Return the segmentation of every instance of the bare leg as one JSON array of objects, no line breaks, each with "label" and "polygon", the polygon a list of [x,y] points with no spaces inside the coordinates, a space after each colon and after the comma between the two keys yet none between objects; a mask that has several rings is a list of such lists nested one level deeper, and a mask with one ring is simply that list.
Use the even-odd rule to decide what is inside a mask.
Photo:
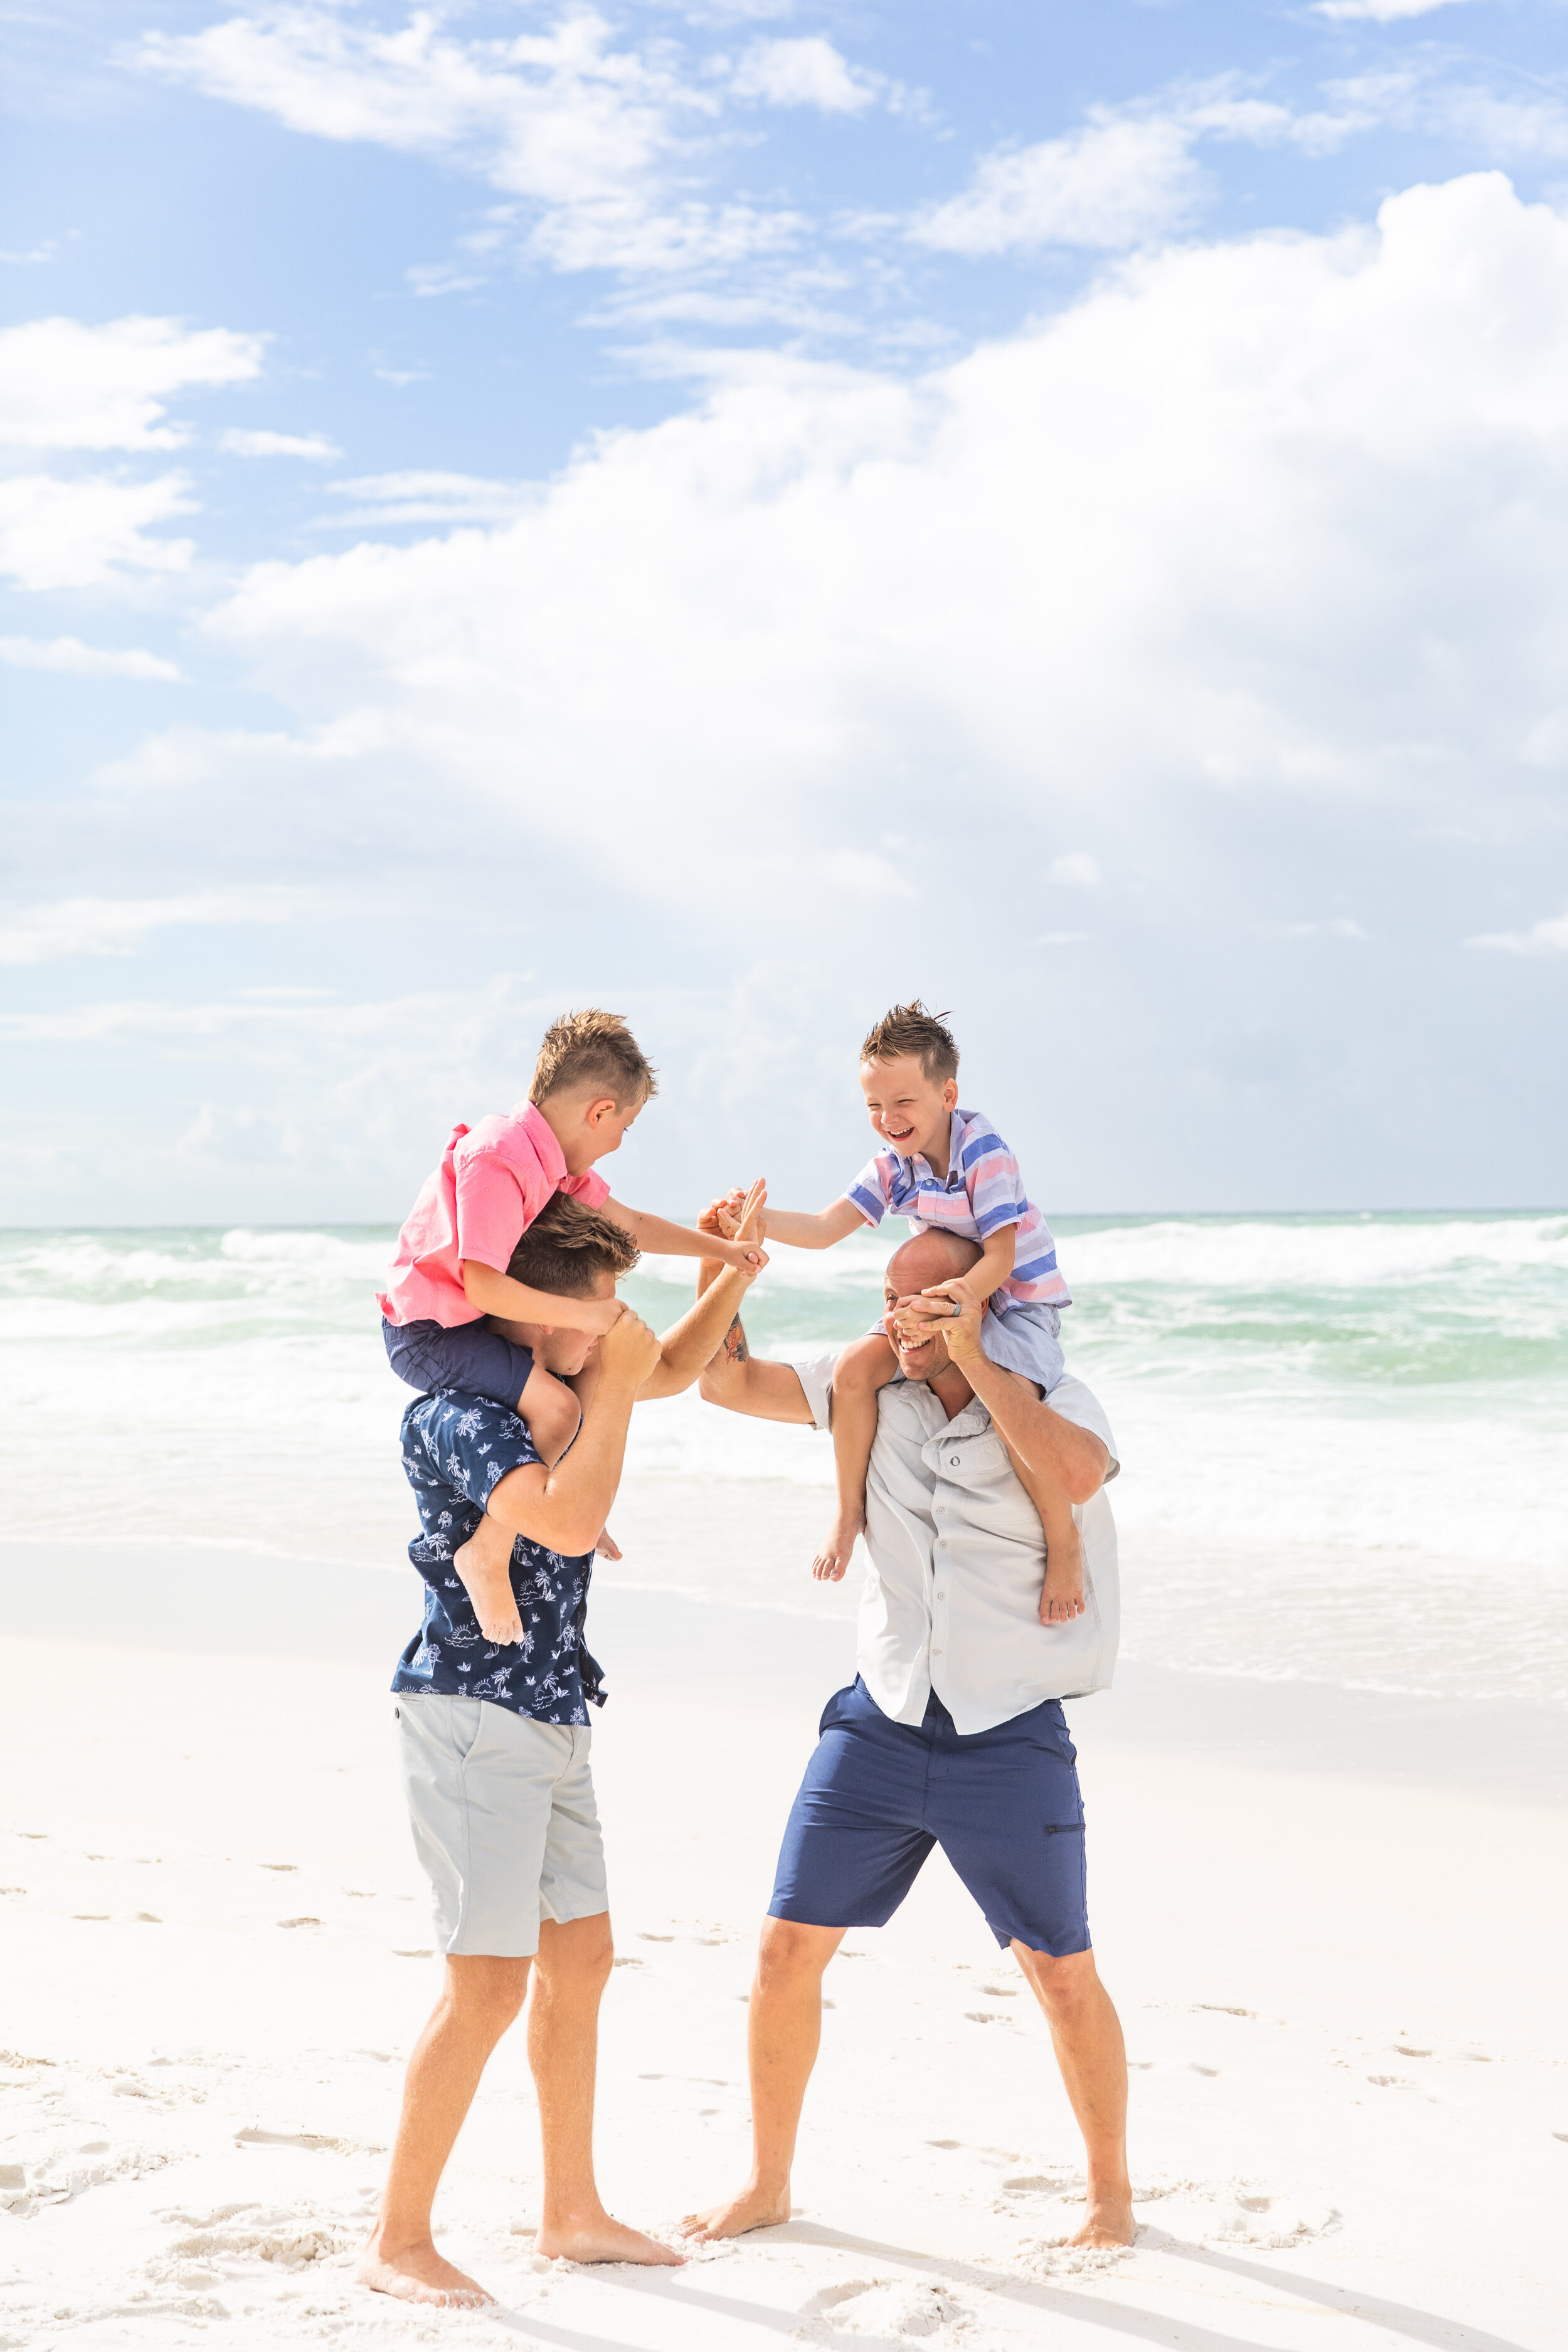
[{"label": "bare leg", "polygon": [[625,2262],[649,2264],[678,2264],[684,2259],[678,2252],[612,2219],[600,2200],[594,2172],[593,2133],[598,2009],[614,1958],[608,1915],[601,1913],[572,1923],[542,1923],[528,2027],[528,2050],[538,2098],[544,2163],[543,2206],[535,2248],[542,2255],[582,2263]]},{"label": "bare leg", "polygon": [[820,2044],[823,1974],[847,1930],[770,1919],[764,1923],[750,2009],[749,2048],[754,2160],[749,2179],[736,2197],[710,2210],[685,2217],[686,2233],[708,2241],[727,2238],[789,2220],[791,2170],[804,2098]]},{"label": "bare leg", "polygon": [[[522,1626],[510,1576],[514,1538],[488,1515],[453,1555],[453,1566],[475,1610],[481,1632],[489,1642],[507,1647],[521,1640]],[[553,1466],[575,1433],[581,1417],[577,1401],[569,1387],[536,1364],[518,1402],[518,1410],[526,1421],[534,1447],[547,1465]]]},{"label": "bare leg", "polygon": [[878,1424],[877,1394],[897,1373],[897,1358],[889,1341],[872,1333],[842,1351],[834,1370],[832,1425],[838,1500],[836,1515],[824,1544],[813,1560],[813,1575],[819,1580],[841,1580],[847,1571],[857,1538],[864,1528],[867,1471]]},{"label": "bare leg", "polygon": [[1015,1938],[1011,1948],[1046,2013],[1061,2076],[1086,2146],[1086,2220],[1070,2242],[1091,2246],[1131,2245],[1136,2233],[1126,2157],[1127,2071],[1123,2038],[1116,2011],[1098,1975],[1091,1951],[1059,1958],[1030,1949]]},{"label": "bare leg", "polygon": [[404,2299],[444,2305],[474,2305],[493,2301],[487,2292],[436,2252],[430,2229],[435,2193],[490,2053],[521,2008],[531,1967],[528,1958],[448,1957],[442,1995],[409,2060],[399,2125],[379,2217],[356,2269],[361,2284]]},{"label": "bare leg", "polygon": [[[1081,1540],[1070,1501],[1063,1492],[1042,1479],[1007,1445],[1008,1459],[1040,1517],[1046,1544],[1047,1566],[1037,1613],[1042,1623],[1065,1622],[1084,1612],[1084,1580]],[[1016,1381],[1032,1399],[1041,1394],[1037,1384],[1007,1371],[1004,1376]]]}]

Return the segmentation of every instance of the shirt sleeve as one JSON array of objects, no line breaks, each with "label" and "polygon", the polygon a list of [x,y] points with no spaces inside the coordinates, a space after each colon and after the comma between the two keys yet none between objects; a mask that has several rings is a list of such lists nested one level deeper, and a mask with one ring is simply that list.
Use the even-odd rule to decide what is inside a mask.
[{"label": "shirt sleeve", "polygon": [[878,1227],[888,1211],[890,1195],[891,1166],[889,1154],[878,1154],[861,1171],[846,1194],[870,1227]]},{"label": "shirt sleeve", "polygon": [[1002,1227],[1021,1223],[1028,1205],[1017,1161],[1008,1147],[993,1130],[983,1129],[963,1144],[963,1183],[982,1241]]},{"label": "shirt sleeve", "polygon": [[1085,1382],[1068,1372],[1050,1391],[1047,1402],[1051,1411],[1099,1436],[1111,1457],[1104,1477],[1107,1484],[1119,1475],[1121,1465],[1113,1434],[1108,1419],[1097,1397]]},{"label": "shirt sleeve", "polygon": [[812,1412],[815,1426],[820,1433],[830,1430],[831,1391],[834,1371],[841,1349],[836,1349],[805,1361],[795,1360],[792,1365]]},{"label": "shirt sleeve", "polygon": [[454,1160],[458,1259],[471,1259],[503,1273],[529,1220],[522,1187],[503,1159],[490,1150],[465,1154],[459,1150]]},{"label": "shirt sleeve", "polygon": [[611,1196],[611,1186],[600,1174],[591,1170],[578,1175],[567,1175],[562,1181],[557,1190],[581,1201],[590,1209],[599,1209]]},{"label": "shirt sleeve", "polygon": [[524,1421],[518,1414],[495,1402],[462,1394],[443,1399],[427,1423],[427,1441],[442,1481],[482,1509],[493,1487],[512,1469],[541,1461]]}]

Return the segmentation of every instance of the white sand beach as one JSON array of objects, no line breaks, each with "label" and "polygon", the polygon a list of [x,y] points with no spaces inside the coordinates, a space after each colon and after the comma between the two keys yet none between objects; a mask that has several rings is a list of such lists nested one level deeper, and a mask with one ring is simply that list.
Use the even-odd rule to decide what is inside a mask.
[{"label": "white sand beach", "polygon": [[[1038,2012],[938,1855],[889,1928],[852,1934],[827,1982],[832,2004],[787,2226],[698,2254],[682,2271],[582,2270],[533,2256],[539,2150],[520,2033],[498,2053],[442,2192],[439,2242],[500,2298],[473,2315],[399,2306],[358,2289],[350,2264],[378,2192],[404,2059],[435,1990],[427,1913],[391,1766],[385,1681],[415,1601],[412,1577],[289,1565],[286,1586],[232,1552],[48,1554],[10,1549],[2,1559],[12,1627],[3,1742],[5,1989],[0,2136],[0,2347],[540,2343],[580,2352],[732,2352],[784,2340],[1110,2350],[1128,2342],[1194,2352],[1557,2352],[1567,2306],[1568,2049],[1561,1995],[1568,1814],[1556,1721],[1544,1714],[1130,1670],[1113,1693],[1070,1708],[1088,1803],[1095,1945],[1129,2032],[1139,2242],[1124,2254],[1070,2251],[1079,2147]],[[605,2011],[599,2109],[600,2178],[616,2211],[659,2233],[739,2180],[747,2151],[743,2003],[779,1829],[823,1700],[848,1666],[846,1625],[606,1590],[589,1622],[613,1694],[595,1738],[619,1958]],[[80,1597],[72,1639],[57,1630],[65,1570]]]}]

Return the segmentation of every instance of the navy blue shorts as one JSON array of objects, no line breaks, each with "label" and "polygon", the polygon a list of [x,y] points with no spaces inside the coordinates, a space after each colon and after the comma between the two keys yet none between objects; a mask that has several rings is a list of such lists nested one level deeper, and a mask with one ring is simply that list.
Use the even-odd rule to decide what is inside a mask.
[{"label": "navy blue shorts", "polygon": [[433,1320],[418,1320],[401,1327],[384,1318],[384,1337],[389,1361],[397,1376],[421,1393],[453,1389],[475,1394],[516,1410],[535,1364],[531,1350],[506,1339],[480,1320],[447,1329]]},{"label": "navy blue shorts", "polygon": [[769,1912],[775,1918],[830,1927],[880,1927],[903,1901],[934,1844],[940,1844],[1004,1948],[1016,1938],[1030,1949],[1060,1957],[1089,1949],[1083,1812],[1073,1748],[1058,1702],[1050,1701],[984,1732],[962,1737],[933,1692],[920,1727],[899,1725],[880,1711],[858,1679],[830,1699],[821,1719],[820,1737],[786,1824]]}]

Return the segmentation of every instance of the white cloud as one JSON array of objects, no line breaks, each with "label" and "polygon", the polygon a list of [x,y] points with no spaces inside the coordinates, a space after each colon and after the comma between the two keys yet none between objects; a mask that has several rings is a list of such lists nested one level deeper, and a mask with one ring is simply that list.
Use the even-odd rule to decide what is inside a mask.
[{"label": "white cloud", "polygon": [[607,19],[591,5],[564,9],[546,30],[498,39],[463,41],[422,12],[394,31],[349,18],[333,6],[303,5],[238,16],[191,36],[145,35],[136,54],[144,68],[221,100],[264,112],[301,132],[340,142],[361,142],[449,159],[536,207],[531,248],[559,269],[668,270],[698,262],[723,264],[788,244],[799,228],[793,216],[739,204],[711,205],[682,193],[690,176],[690,135],[710,131],[722,102],[715,89],[681,78],[668,43],[620,46]]},{"label": "white cloud", "polygon": [[0,481],[0,572],[30,591],[88,587],[110,583],[127,572],[174,572],[187,567],[194,551],[190,541],[148,538],[149,527],[194,509],[184,478],[169,474],[136,483],[97,475],[68,480],[34,473]]},{"label": "white cloud", "polygon": [[1529,957],[1568,954],[1568,912],[1560,917],[1539,919],[1525,931],[1475,935],[1466,940],[1466,946]]},{"label": "white cloud", "polygon": [[[749,845],[712,819],[732,803],[741,744],[751,807],[789,806],[795,837],[851,858],[869,804],[928,846],[892,868],[924,889],[955,790],[1049,842],[1091,810],[1104,856],[1162,865],[1172,895],[1233,802],[1263,793],[1310,808],[1367,803],[1432,828],[1473,810],[1539,809],[1543,784],[1525,749],[1560,698],[1553,631],[1568,625],[1559,554],[1568,530],[1568,224],[1489,174],[1411,191],[1385,205],[1376,229],[1174,249],[1129,264],[1065,314],[916,383],[758,358],[718,383],[700,410],[595,445],[503,525],[255,568],[210,625],[301,714],[300,749],[258,753],[253,790],[305,806],[330,740],[345,793],[439,793],[573,858],[591,803],[606,875],[634,896],[693,907],[721,874],[744,874]],[[1342,872],[1293,877],[1331,899]],[[800,919],[827,919],[806,890]]]},{"label": "white cloud", "polygon": [[1099,863],[1092,855],[1081,852],[1062,854],[1053,858],[1047,870],[1047,880],[1053,883],[1088,889],[1098,888],[1102,878]]},{"label": "white cloud", "polygon": [[1415,18],[1433,13],[1439,8],[1456,4],[1456,0],[1313,0],[1311,13],[1332,22],[1367,21],[1387,23]]},{"label": "white cloud", "polygon": [[70,635],[44,640],[23,636],[0,637],[0,663],[11,667],[77,676],[114,677],[148,682],[176,682],[184,676],[176,664],[144,649],[94,646]]},{"label": "white cloud", "polygon": [[342,455],[339,447],[322,435],[296,436],[266,430],[230,428],[221,434],[218,446],[225,453],[246,457],[284,457],[316,461],[331,461]]},{"label": "white cloud", "polygon": [[1087,125],[1074,133],[984,158],[966,190],[919,215],[910,231],[918,242],[938,249],[973,256],[1033,249],[1050,243],[1115,250],[1170,234],[1194,215],[1202,190],[1201,174],[1190,153],[1191,134],[1185,125],[1166,116],[1137,119],[1095,109]]},{"label": "white cloud", "polygon": [[307,912],[319,917],[332,910],[323,894],[307,888],[262,887],[193,893],[173,898],[133,899],[80,897],[0,912],[0,964],[34,964],[69,956],[127,955],[136,950],[153,931],[173,926],[292,922]]},{"label": "white cloud", "polygon": [[533,494],[526,485],[450,472],[408,470],[388,474],[346,479],[329,485],[331,495],[357,502],[344,512],[321,519],[318,529],[341,529],[440,522],[481,524],[514,516]]},{"label": "white cloud", "polygon": [[736,97],[783,108],[806,106],[829,114],[858,114],[877,104],[882,87],[881,77],[851,66],[832,43],[821,37],[766,39],[753,43],[739,60],[730,87]]},{"label": "white cloud", "polygon": [[170,318],[129,317],[97,328],[58,317],[0,331],[0,444],[20,448],[136,451],[166,450],[189,438],[187,428],[165,421],[169,398],[185,388],[226,385],[253,379],[260,370],[265,338],[221,330],[189,330]]}]

